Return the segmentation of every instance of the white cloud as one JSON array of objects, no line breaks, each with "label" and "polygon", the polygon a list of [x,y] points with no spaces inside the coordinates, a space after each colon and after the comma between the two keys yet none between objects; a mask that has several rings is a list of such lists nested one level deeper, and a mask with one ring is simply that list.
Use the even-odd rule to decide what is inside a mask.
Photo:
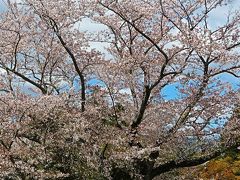
[{"label": "white cloud", "polygon": [[5,70],[1,68],[0,69],[0,75],[6,74],[6,70]]},{"label": "white cloud", "polygon": [[239,0],[234,0],[231,2],[227,4],[229,5],[219,7],[213,10],[209,15],[209,20],[210,24],[213,24],[213,27],[221,26],[227,22],[227,18],[229,13],[233,13],[237,10],[240,9],[240,5]]}]

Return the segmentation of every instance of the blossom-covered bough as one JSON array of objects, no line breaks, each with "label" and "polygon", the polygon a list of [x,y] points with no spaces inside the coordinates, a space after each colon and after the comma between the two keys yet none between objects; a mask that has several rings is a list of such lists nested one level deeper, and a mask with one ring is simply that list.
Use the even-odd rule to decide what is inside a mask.
[{"label": "blossom-covered bough", "polygon": [[[179,168],[199,165],[220,155],[229,149],[240,147],[239,130],[239,77],[240,15],[238,10],[229,13],[218,26],[212,17],[216,9],[229,6],[231,2],[220,0],[153,0],[149,1],[135,0],[114,0],[108,1],[70,0],[66,1],[52,0],[23,0],[21,1],[4,1],[6,8],[0,15],[0,153],[2,161],[0,163],[0,177],[6,179],[151,179],[164,173]],[[166,89],[174,88],[174,97],[165,96]],[[83,31],[84,22],[97,30]],[[224,78],[231,78],[228,83]]]}]

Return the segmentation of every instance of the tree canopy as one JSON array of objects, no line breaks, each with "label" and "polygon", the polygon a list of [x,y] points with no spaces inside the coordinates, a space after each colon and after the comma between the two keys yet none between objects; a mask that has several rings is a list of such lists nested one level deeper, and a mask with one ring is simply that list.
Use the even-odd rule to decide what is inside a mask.
[{"label": "tree canopy", "polygon": [[[228,11],[220,24],[215,23],[213,15],[218,8],[228,7],[233,2],[222,0],[84,0],[23,0],[19,1],[3,0],[5,7],[0,13],[0,177],[6,179],[149,179],[178,168],[195,166],[217,157],[230,149],[240,146],[239,96],[240,58],[239,48],[240,44],[240,15],[239,10]],[[174,95],[166,94],[168,88],[174,89]]]}]

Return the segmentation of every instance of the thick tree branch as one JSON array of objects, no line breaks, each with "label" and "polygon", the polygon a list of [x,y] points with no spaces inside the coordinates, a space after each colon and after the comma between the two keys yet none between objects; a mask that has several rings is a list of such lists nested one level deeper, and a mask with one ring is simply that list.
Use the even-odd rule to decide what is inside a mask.
[{"label": "thick tree branch", "polygon": [[227,148],[223,148],[215,151],[207,155],[190,159],[188,159],[181,161],[178,162],[174,160],[168,162],[164,164],[162,164],[152,169],[151,173],[150,171],[151,177],[151,179],[163,173],[170,171],[174,169],[186,167],[190,167],[200,165],[219,156],[223,153],[229,150],[229,149],[236,148],[240,145],[240,143],[237,143],[232,146]]},{"label": "thick tree branch", "polygon": [[50,23],[54,31],[60,42],[70,57],[73,63],[74,67],[76,71],[79,76],[81,85],[81,111],[83,112],[85,111],[86,95],[86,91],[85,78],[82,71],[79,68],[77,63],[77,59],[75,57],[73,53],[67,45],[60,34],[58,26],[54,19],[50,18],[52,17],[47,16],[47,17],[50,21]]},{"label": "thick tree branch", "polygon": [[42,85],[35,82],[29,78],[18,72],[14,70],[7,67],[4,67],[4,70],[5,68],[8,72],[9,71],[13,73],[27,82],[31,84],[39,89],[40,89],[43,94],[47,94],[47,89],[43,87],[42,86]]}]

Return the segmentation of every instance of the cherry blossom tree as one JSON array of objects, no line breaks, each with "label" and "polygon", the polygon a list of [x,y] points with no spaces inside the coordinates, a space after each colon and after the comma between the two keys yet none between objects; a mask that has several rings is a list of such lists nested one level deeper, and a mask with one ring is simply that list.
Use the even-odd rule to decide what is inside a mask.
[{"label": "cherry blossom tree", "polygon": [[[232,2],[221,0],[160,0],[156,1],[128,0],[95,1],[83,0],[72,1],[23,0],[18,2],[4,1],[6,8],[0,15],[0,114],[0,155],[2,160],[0,164],[0,177],[5,179],[151,179],[164,173],[179,168],[199,165],[220,155],[230,148],[235,148],[240,145],[239,132],[239,76],[240,16],[239,11],[230,12],[221,25],[217,25],[211,20],[214,10],[228,5]],[[86,20],[97,26],[105,27],[95,31],[83,31],[81,28]],[[169,87],[175,88],[175,99],[164,95]],[[233,77],[236,82],[226,82],[223,77]],[[99,47],[93,47],[92,43],[98,43]]]}]

